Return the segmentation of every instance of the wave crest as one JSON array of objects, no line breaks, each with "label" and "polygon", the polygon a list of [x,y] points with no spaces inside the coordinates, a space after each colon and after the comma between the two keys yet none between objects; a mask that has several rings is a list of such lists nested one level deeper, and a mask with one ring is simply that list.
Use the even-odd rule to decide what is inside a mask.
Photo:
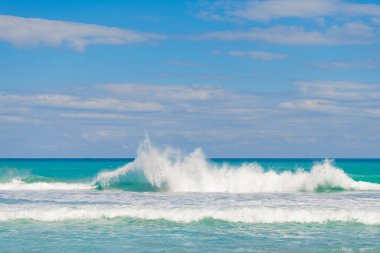
[{"label": "wave crest", "polygon": [[299,170],[295,172],[277,172],[273,170],[266,171],[257,164],[244,164],[240,166],[233,166],[226,164],[218,166],[209,162],[205,157],[201,149],[197,149],[187,155],[182,155],[180,151],[171,148],[157,149],[147,137],[138,147],[136,160],[116,170],[99,173],[93,183],[100,189],[116,188],[128,185],[132,191],[135,186],[140,186],[140,190],[155,190],[175,192],[217,192],[240,193],[277,192],[302,192],[342,190],[380,190],[380,184],[353,180],[339,168],[334,167],[331,160],[326,160],[313,166],[310,171]]}]

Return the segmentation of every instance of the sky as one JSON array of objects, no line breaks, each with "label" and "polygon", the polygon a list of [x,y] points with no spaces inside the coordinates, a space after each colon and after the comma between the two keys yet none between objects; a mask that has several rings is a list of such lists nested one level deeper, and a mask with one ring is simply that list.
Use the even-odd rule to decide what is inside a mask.
[{"label": "sky", "polygon": [[147,133],[152,142],[160,146],[173,146],[187,153],[200,146],[208,157],[231,157],[300,158],[307,157],[330,158],[346,157],[359,158],[379,158],[380,151],[380,1],[304,0],[191,1],[169,0],[153,1],[45,0],[0,0],[0,158],[60,158],[113,158],[134,157],[139,143]]}]

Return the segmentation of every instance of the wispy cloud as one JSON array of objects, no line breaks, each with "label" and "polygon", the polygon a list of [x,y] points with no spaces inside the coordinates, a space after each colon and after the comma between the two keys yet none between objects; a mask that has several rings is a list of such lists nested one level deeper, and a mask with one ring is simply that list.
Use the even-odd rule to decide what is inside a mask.
[{"label": "wispy cloud", "polygon": [[224,54],[235,57],[244,57],[261,60],[270,61],[278,59],[284,59],[288,57],[288,55],[284,54],[278,54],[260,51],[243,51],[237,50],[222,52],[224,51],[220,51],[216,50],[218,51],[213,51],[214,54]]},{"label": "wispy cloud", "polygon": [[214,88],[207,88],[203,87],[201,88],[170,85],[141,84],[129,83],[123,84],[109,84],[101,85],[102,88],[106,90],[114,93],[120,95],[136,97],[153,98],[165,99],[178,100],[206,100],[222,96],[223,94],[223,90]]},{"label": "wispy cloud", "polygon": [[[218,2],[215,4],[207,6],[209,8],[202,11],[202,15],[206,17],[214,18],[214,20],[248,20],[265,22],[276,19],[287,18],[308,18],[331,17],[339,17],[376,16],[380,16],[380,4],[356,3],[348,2],[340,0],[311,0],[307,1],[293,0],[268,0],[264,1],[260,0],[249,0],[251,1],[229,2],[224,2],[224,4]],[[222,12],[222,14],[215,12],[217,11]]]},{"label": "wispy cloud", "polygon": [[366,117],[370,115],[377,115],[379,111],[378,109],[380,96],[380,85],[376,84],[329,81],[315,81],[313,82],[299,82],[297,86],[298,95],[294,96],[293,101],[282,102],[277,106],[281,109],[299,111],[315,111],[327,113],[334,113],[338,117],[344,115],[348,117]]},{"label": "wispy cloud", "polygon": [[20,123],[24,121],[25,120],[21,117],[13,115],[10,115],[0,114],[0,122],[15,123]]},{"label": "wispy cloud", "polygon": [[310,100],[304,100],[289,102],[284,102],[279,104],[279,108],[283,109],[300,110],[316,111],[325,112],[335,112],[340,111],[344,109],[343,107],[339,106],[334,102],[333,101],[309,99]]},{"label": "wispy cloud", "polygon": [[261,41],[275,44],[296,45],[327,45],[350,44],[367,44],[375,42],[377,38],[374,28],[365,24],[358,22],[350,22],[352,23],[347,23],[342,26],[332,26],[324,31],[314,30],[307,30],[301,27],[295,26],[274,26],[267,28],[253,28],[249,30],[231,30],[207,33],[193,37],[193,39],[204,40],[214,39],[219,40],[233,41],[237,40],[256,41]]},{"label": "wispy cloud", "polygon": [[17,46],[23,47],[44,46],[52,47],[67,46],[72,49],[78,51],[84,51],[87,46],[92,45],[118,45],[134,43],[141,43],[165,38],[164,36],[150,33],[145,33],[137,31],[91,24],[87,24],[63,21],[50,20],[37,18],[28,18],[13,16],[0,15],[0,40],[9,42]]},{"label": "wispy cloud", "polygon": [[[209,151],[216,145],[220,151],[230,148],[229,143],[239,140],[237,145],[240,153],[242,146],[252,151],[252,143],[262,140],[266,142],[270,141],[275,146],[295,142],[303,147],[313,141],[317,146],[329,136],[339,133],[349,134],[355,131],[355,125],[351,122],[378,121],[378,99],[366,94],[375,94],[375,84],[369,84],[334,82],[300,82],[292,93],[281,96],[270,93],[258,96],[253,93],[207,86],[199,86],[193,87],[177,85],[137,84],[129,83],[96,85],[86,90],[80,95],[73,95],[74,90],[69,94],[36,94],[28,95],[0,94],[0,107],[16,113],[0,113],[0,121],[4,126],[13,125],[18,133],[22,133],[23,129],[31,129],[38,139],[60,138],[63,146],[77,148],[96,148],[101,156],[120,155],[128,137],[128,145],[134,146],[145,129],[161,141],[180,140],[186,143],[205,146]],[[132,102],[144,105],[144,113],[136,113],[130,106]],[[165,110],[147,110],[147,103],[161,105]],[[112,149],[104,151],[104,145],[92,145],[97,143],[106,144]],[[254,152],[259,152],[261,147],[257,147]],[[27,108],[28,110],[15,110],[18,108]],[[336,128],[330,132],[326,129]],[[360,93],[354,96],[351,92]],[[129,155],[134,154],[131,148]],[[370,97],[374,99],[364,99]]]},{"label": "wispy cloud", "polygon": [[[177,85],[166,85],[125,83],[123,84],[109,84],[97,85],[85,92],[85,96],[58,94],[36,94],[32,95],[0,94],[0,106],[16,112],[14,115],[24,118],[26,123],[34,121],[41,125],[45,121],[48,125],[53,121],[58,121],[63,123],[78,124],[111,124],[123,125],[127,123],[138,127],[152,125],[162,127],[161,122],[167,127],[172,127],[184,122],[191,124],[203,124],[200,122],[211,122],[215,120],[224,120],[226,116],[239,120],[250,120],[252,116],[260,111],[260,107],[257,103],[259,97],[249,93],[241,93],[210,86],[199,86],[189,87]],[[18,108],[28,108],[26,112],[18,110]],[[92,95],[102,93],[101,97]]]},{"label": "wispy cloud", "polygon": [[380,109],[365,109],[364,111],[369,113],[375,116],[379,116],[380,118]]},{"label": "wispy cloud", "polygon": [[15,103],[19,105],[38,106],[52,107],[61,108],[84,109],[91,110],[98,109],[107,110],[130,111],[160,111],[164,110],[164,106],[160,104],[152,102],[141,102],[129,101],[121,100],[113,98],[85,98],[85,99],[68,95],[60,94],[52,94],[30,95],[24,95],[2,94],[0,97],[2,103]]},{"label": "wispy cloud", "polygon": [[373,69],[377,67],[378,65],[375,61],[371,61],[369,60],[365,61],[359,60],[355,60],[357,61],[340,61],[322,62],[318,62],[313,65],[317,67],[325,69],[359,69],[363,68],[368,69]]},{"label": "wispy cloud", "polygon": [[97,120],[128,120],[132,119],[128,116],[124,114],[106,113],[75,113],[72,112],[68,113],[60,113],[59,116],[65,118],[73,119],[86,120],[92,119]]},{"label": "wispy cloud", "polygon": [[199,68],[210,67],[210,65],[204,63],[192,62],[176,60],[173,60],[166,62],[170,65],[185,67],[192,67]]},{"label": "wispy cloud", "polygon": [[323,82],[319,81],[317,82],[299,82],[298,87],[303,96],[315,98],[329,99],[340,100],[359,100],[380,99],[380,89],[379,85],[362,83],[345,82],[327,81]]},{"label": "wispy cloud", "polygon": [[112,140],[124,138],[128,135],[125,132],[119,131],[112,129],[101,129],[103,130],[99,130],[87,132],[82,133],[81,136],[84,139],[90,142],[95,142],[101,140]]}]

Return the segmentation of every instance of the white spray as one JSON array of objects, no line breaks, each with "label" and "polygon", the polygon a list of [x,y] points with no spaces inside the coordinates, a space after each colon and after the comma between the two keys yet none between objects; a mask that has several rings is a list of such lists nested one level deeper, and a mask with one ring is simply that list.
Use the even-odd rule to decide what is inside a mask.
[{"label": "white spray", "polygon": [[136,170],[142,172],[147,180],[151,185],[160,189],[172,192],[218,192],[241,193],[274,192],[285,192],[314,191],[321,187],[339,188],[347,190],[380,190],[380,184],[356,181],[351,178],[340,169],[333,166],[331,160],[326,160],[322,163],[314,165],[310,171],[299,170],[295,172],[286,171],[281,173],[272,170],[266,171],[257,164],[244,164],[238,167],[231,166],[226,164],[218,166],[207,161],[201,149],[197,149],[188,155],[184,156],[177,150],[170,148],[161,149],[154,147],[147,137],[139,146],[136,159],[132,162],[124,166],[113,171],[103,172],[99,174],[94,182],[104,188],[110,187],[114,183],[116,183],[123,179],[128,173],[132,173]]}]

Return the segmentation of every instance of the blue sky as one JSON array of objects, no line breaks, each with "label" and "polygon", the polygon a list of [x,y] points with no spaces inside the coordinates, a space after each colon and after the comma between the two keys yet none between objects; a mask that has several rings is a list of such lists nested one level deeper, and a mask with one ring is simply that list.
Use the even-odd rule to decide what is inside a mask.
[{"label": "blue sky", "polygon": [[16,1],[1,0],[0,8],[0,157],[133,157],[139,142],[147,132],[154,143],[178,147],[187,152],[201,146],[208,157],[379,157],[380,151],[380,2],[374,1],[315,0],[188,1]]}]

